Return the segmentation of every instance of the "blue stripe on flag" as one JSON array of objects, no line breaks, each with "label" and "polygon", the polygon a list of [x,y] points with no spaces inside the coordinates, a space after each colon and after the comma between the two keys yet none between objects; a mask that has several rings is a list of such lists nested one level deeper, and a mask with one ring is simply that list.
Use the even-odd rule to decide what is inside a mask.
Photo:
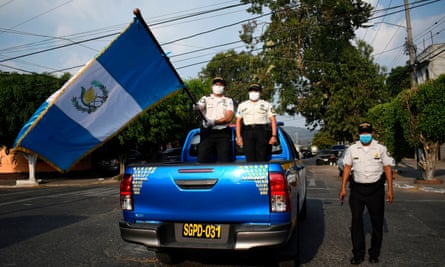
[{"label": "blue stripe on flag", "polygon": [[143,26],[142,26],[136,18],[135,23],[122,34],[120,39],[115,41],[107,50],[107,52],[96,58],[102,65],[134,98],[138,102],[140,106],[145,107],[152,105],[171,93],[184,87],[178,79],[167,61],[169,60],[156,45],[147,45],[154,42],[151,37]]},{"label": "blue stripe on flag", "polygon": [[39,122],[39,123],[34,126],[20,145],[32,151],[37,153],[45,159],[56,164],[60,169],[65,170],[69,168],[73,162],[74,162],[88,151],[91,147],[96,145],[101,142],[95,138],[85,129],[65,115],[57,106],[52,106]]},{"label": "blue stripe on flag", "polygon": [[48,105],[48,101],[45,101],[35,112],[31,117],[25,124],[20,131],[13,145],[13,147],[16,147],[17,143],[21,141],[22,138],[27,132],[35,122],[41,114],[43,112],[47,109]]},{"label": "blue stripe on flag", "polygon": [[145,110],[184,87],[182,82],[152,35],[136,17],[126,30],[117,37],[96,59],[91,61],[83,68],[59,90],[46,100],[48,108],[45,103],[31,118],[25,125],[18,136],[14,145],[17,149],[38,154],[60,170],[69,170],[75,162],[121,130],[135,117]]}]

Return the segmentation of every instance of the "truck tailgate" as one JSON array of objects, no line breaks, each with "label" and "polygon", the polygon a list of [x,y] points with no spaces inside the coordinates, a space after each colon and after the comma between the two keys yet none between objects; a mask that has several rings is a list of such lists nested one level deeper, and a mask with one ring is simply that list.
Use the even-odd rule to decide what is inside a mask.
[{"label": "truck tailgate", "polygon": [[253,222],[258,223],[270,221],[268,172],[269,164],[250,164],[242,165],[238,163],[233,165],[227,164],[223,165],[185,165],[151,166],[130,168],[127,172],[133,172],[134,215],[135,221],[188,221],[211,222]]}]

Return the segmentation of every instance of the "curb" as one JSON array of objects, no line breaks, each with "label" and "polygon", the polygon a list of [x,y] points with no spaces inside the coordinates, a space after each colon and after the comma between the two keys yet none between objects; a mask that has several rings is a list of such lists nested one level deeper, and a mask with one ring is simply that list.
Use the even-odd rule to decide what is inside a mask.
[{"label": "curb", "polygon": [[83,186],[103,184],[108,184],[121,182],[115,177],[111,177],[109,178],[102,178],[80,179],[55,179],[45,180],[39,179],[35,182],[27,180],[14,180],[7,184],[0,185],[0,188],[34,188],[57,187],[64,187]]}]

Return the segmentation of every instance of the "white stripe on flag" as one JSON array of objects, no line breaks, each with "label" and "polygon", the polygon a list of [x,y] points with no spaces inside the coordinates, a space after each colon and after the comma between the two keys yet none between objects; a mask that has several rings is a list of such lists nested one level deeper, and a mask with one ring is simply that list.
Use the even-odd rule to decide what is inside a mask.
[{"label": "white stripe on flag", "polygon": [[94,60],[84,74],[71,84],[70,87],[65,89],[63,94],[57,99],[55,105],[59,107],[66,115],[86,129],[95,137],[102,141],[111,135],[142,111],[142,109],[133,98],[102,66],[98,61]]}]

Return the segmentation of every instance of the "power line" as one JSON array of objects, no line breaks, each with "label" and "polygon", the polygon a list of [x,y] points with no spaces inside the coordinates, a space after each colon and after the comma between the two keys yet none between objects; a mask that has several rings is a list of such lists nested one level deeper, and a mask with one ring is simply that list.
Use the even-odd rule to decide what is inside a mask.
[{"label": "power line", "polygon": [[[112,33],[97,37],[79,41],[75,41],[72,43],[46,49],[11,58],[7,59],[0,60],[2,62],[15,59],[26,56],[33,55],[69,46],[100,39],[112,36],[119,33]],[[159,22],[149,25],[152,26],[156,26],[161,25],[165,23],[177,22],[178,20],[191,18],[195,16],[200,16],[205,14],[239,6],[242,4],[238,4],[236,5],[232,5],[221,8],[198,12],[196,12],[179,17],[166,19],[167,20]],[[234,23],[229,24],[206,31],[194,34],[187,36],[171,41],[161,44],[165,45],[196,37],[197,36],[205,34],[236,25],[246,22],[250,20],[259,18],[265,16],[270,15],[270,13],[253,18],[244,20]],[[209,48],[205,48],[193,51],[187,52],[180,55],[190,54],[226,45],[224,43],[223,45],[219,45]],[[430,1],[422,5],[410,7],[410,9],[416,8],[424,5],[433,3],[439,1],[437,0],[435,1]],[[404,10],[377,17],[370,18],[375,19],[381,17],[389,16]],[[414,2],[413,4],[422,3],[427,0]],[[398,8],[396,7],[392,7],[387,10]],[[198,63],[194,64],[190,64],[189,66],[197,65]],[[67,68],[69,69],[78,68],[77,67]],[[378,10],[380,12],[384,10]]]}]

